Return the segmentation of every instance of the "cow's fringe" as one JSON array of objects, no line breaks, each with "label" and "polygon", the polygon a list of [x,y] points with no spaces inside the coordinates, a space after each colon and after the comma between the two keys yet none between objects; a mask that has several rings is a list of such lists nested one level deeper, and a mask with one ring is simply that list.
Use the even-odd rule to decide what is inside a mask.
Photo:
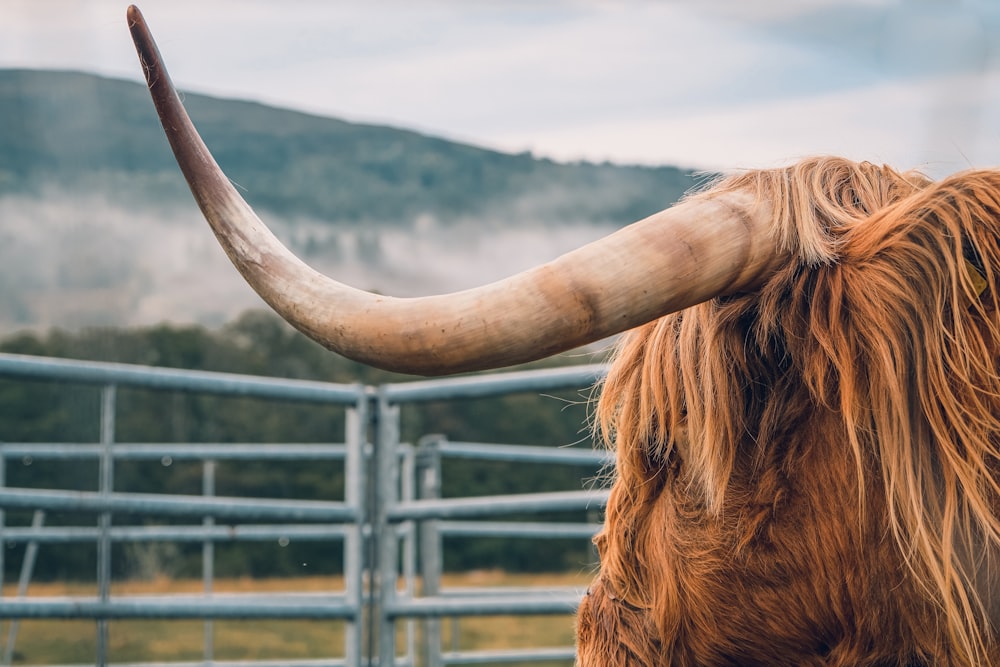
[{"label": "cow's fringe", "polygon": [[725,511],[731,482],[743,448],[767,449],[781,444],[781,410],[829,410],[838,417],[829,432],[810,435],[820,447],[847,446],[855,465],[859,517],[870,504],[886,510],[882,521],[897,543],[900,559],[936,613],[938,645],[918,647],[917,651],[942,663],[983,665],[994,636],[976,580],[986,551],[1000,545],[998,466],[1000,423],[1000,291],[1000,172],[972,170],[935,183],[917,174],[836,158],[811,158],[788,168],[741,173],[692,196],[709,198],[726,191],[748,190],[774,205],[774,239],[789,258],[787,265],[753,294],[722,297],[640,327],[622,338],[596,408],[596,428],[617,453],[601,573],[641,601],[652,582],[639,580],[648,569],[625,562],[630,558],[656,558],[630,551],[637,524],[650,519],[665,475],[678,475],[711,516]]}]

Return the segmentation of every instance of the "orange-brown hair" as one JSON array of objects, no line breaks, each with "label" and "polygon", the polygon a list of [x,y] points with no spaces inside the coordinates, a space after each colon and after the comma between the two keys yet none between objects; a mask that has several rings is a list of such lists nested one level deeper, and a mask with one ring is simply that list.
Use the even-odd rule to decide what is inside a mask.
[{"label": "orange-brown hair", "polygon": [[[718,298],[632,330],[620,341],[596,409],[597,426],[604,440],[616,449],[616,465],[605,530],[600,537],[602,577],[620,589],[617,594],[659,615],[657,644],[669,645],[679,622],[658,607],[672,602],[651,589],[674,586],[648,546],[657,540],[639,544],[642,525],[663,512],[664,486],[683,484],[685,496],[709,518],[717,518],[742,502],[733,480],[766,479],[768,465],[779,469],[772,474],[797,479],[831,474],[825,470],[798,470],[788,447],[844,449],[853,482],[851,498],[810,498],[808,502],[853,503],[858,522],[876,522],[894,539],[896,556],[922,599],[915,608],[938,610],[913,619],[914,636],[936,635],[911,651],[953,664],[984,664],[994,638],[977,578],[986,552],[1000,545],[998,466],[1000,423],[1000,313],[996,280],[1000,261],[1000,171],[969,171],[935,183],[917,174],[836,158],[813,158],[787,168],[738,174],[692,197],[712,197],[721,191],[746,190],[773,204],[775,243],[790,256],[787,264],[755,293]],[[782,493],[815,494],[807,481],[781,485]],[[735,549],[751,543],[750,533],[734,539]]]}]

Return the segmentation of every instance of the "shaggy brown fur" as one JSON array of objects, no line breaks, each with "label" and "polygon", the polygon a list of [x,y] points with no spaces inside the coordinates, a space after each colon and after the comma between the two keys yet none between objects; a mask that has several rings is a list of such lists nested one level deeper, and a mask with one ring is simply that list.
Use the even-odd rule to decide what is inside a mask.
[{"label": "shaggy brown fur", "polygon": [[600,431],[617,452],[614,479],[604,530],[597,538],[602,570],[578,612],[578,648],[581,667],[685,665],[1000,665],[995,629],[1000,603],[992,593],[1000,536],[998,470],[1000,423],[1000,312],[997,285],[1000,266],[1000,172],[970,171],[933,184],[920,176],[834,158],[816,158],[784,169],[741,174],[695,196],[712,197],[721,191],[746,190],[774,203],[774,236],[789,258],[786,266],[754,293],[716,299],[633,330],[621,341],[596,410]]}]

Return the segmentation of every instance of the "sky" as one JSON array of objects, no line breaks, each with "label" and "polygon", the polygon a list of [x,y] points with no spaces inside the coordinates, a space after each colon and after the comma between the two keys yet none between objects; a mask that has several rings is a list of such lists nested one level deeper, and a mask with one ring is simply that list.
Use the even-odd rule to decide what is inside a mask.
[{"label": "sky", "polygon": [[[247,99],[360,122],[384,123],[509,152],[525,151],[563,161],[583,160],[720,169],[771,167],[813,154],[835,154],[943,175],[966,168],[1000,166],[1000,4],[992,0],[736,0],[599,2],[595,0],[336,0],[144,0],[139,3],[179,88],[223,97]],[[124,19],[127,2],[102,0],[0,0],[0,67],[71,69],[137,80],[141,74]]]}]

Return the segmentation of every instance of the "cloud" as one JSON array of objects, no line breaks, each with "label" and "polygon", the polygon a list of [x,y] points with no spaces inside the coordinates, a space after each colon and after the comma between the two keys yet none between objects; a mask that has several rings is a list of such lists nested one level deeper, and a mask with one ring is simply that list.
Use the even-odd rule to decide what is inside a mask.
[{"label": "cloud", "polygon": [[[249,99],[365,122],[382,122],[483,145],[558,157],[707,165],[766,164],[776,155],[797,155],[818,148],[936,160],[940,146],[995,164],[1000,148],[974,128],[996,111],[992,94],[976,93],[976,84],[1000,70],[1000,56],[990,47],[1000,35],[1000,5],[988,0],[953,2],[890,0],[714,1],[697,3],[606,3],[587,0],[487,3],[434,0],[417,3],[394,0],[372,3],[307,0],[277,4],[267,0],[143,0],[142,5],[178,84],[192,91]],[[67,67],[138,79],[139,71],[125,25],[123,4],[117,0],[57,1],[43,12],[33,0],[7,0],[0,30],[0,66]],[[933,100],[934,96],[957,91],[957,99]]]},{"label": "cloud", "polygon": [[538,140],[542,151],[566,160],[583,157],[575,138],[584,133],[591,139],[586,151],[593,155],[605,154],[640,163],[655,163],[662,155],[670,155],[672,163],[703,169],[773,167],[807,155],[832,154],[894,165],[900,169],[918,168],[937,178],[967,167],[1000,165],[1000,128],[990,124],[991,114],[986,110],[1000,107],[1000,75],[943,78],[933,82],[891,82],[860,89],[739,105],[682,117],[652,118],[623,125],[609,123],[566,128],[565,132],[552,131]]}]

